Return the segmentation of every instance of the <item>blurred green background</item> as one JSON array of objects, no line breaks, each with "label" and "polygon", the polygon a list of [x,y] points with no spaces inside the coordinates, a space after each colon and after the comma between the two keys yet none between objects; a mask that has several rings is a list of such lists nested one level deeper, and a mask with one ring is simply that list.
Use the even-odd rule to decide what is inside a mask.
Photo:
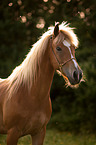
[{"label": "blurred green background", "polygon": [[78,133],[83,132],[91,133],[96,132],[96,0],[13,0],[15,1],[9,0],[0,0],[0,78],[4,78],[8,77],[14,68],[22,62],[32,46],[32,44],[36,42],[41,35],[46,31],[48,27],[55,24],[55,21],[60,22],[65,21],[69,22],[71,27],[77,28],[74,30],[78,37],[80,42],[79,47],[76,51],[76,57],[83,71],[86,78],[86,82],[82,82],[79,88],[75,89],[69,88],[71,87],[66,88],[63,78],[59,76],[55,73],[52,85],[51,91],[51,95],[53,110],[52,116],[50,121],[48,127],[52,129],[53,128],[57,129],[60,131],[70,131]]}]

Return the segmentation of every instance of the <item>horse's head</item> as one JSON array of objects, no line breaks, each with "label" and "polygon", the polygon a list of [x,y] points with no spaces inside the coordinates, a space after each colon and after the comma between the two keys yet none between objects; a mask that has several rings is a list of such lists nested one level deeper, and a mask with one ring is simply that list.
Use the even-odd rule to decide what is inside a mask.
[{"label": "horse's head", "polygon": [[[75,45],[72,41],[71,39],[72,35],[71,33],[71,38],[68,32],[68,35],[66,31],[65,32],[61,30],[59,30],[59,26],[58,22],[55,26],[54,31],[54,33],[50,39],[50,44],[51,56],[51,60],[53,61],[51,61],[54,68],[55,69],[59,70],[68,81],[69,79],[69,81],[71,85],[75,85],[79,83],[80,83],[81,79],[83,75],[82,71],[76,60],[75,55],[75,50],[76,46]],[[71,29],[70,33],[72,32],[76,38],[77,39],[77,38],[75,34],[74,34],[72,30]],[[75,40],[77,41],[79,40],[77,40]]]}]

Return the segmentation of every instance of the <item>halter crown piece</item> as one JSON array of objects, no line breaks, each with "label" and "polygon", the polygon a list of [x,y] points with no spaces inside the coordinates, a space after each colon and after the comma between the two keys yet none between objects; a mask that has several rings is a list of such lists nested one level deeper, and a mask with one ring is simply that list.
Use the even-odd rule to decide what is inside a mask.
[{"label": "halter crown piece", "polygon": [[76,58],[73,57],[71,58],[62,63],[61,64],[57,57],[55,53],[54,52],[54,51],[52,47],[52,36],[50,36],[50,45],[55,58],[59,65],[59,69],[62,73],[62,68],[65,64],[74,59]]}]

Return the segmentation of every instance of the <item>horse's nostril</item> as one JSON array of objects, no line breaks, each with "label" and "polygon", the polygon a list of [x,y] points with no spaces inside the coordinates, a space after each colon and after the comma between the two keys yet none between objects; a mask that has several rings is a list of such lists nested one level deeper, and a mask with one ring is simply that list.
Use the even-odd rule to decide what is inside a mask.
[{"label": "horse's nostril", "polygon": [[78,74],[77,71],[74,71],[73,76],[75,80],[76,82],[78,78]]},{"label": "horse's nostril", "polygon": [[80,71],[74,71],[73,76],[73,77],[76,82],[80,82],[80,81],[82,77],[82,72]]}]

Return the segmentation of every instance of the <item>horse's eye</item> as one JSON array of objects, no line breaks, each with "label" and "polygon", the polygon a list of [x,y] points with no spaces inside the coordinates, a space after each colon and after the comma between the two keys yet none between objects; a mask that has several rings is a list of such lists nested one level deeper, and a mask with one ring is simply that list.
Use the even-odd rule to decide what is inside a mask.
[{"label": "horse's eye", "polygon": [[59,46],[55,49],[57,49],[57,51],[62,51],[62,50]]}]

